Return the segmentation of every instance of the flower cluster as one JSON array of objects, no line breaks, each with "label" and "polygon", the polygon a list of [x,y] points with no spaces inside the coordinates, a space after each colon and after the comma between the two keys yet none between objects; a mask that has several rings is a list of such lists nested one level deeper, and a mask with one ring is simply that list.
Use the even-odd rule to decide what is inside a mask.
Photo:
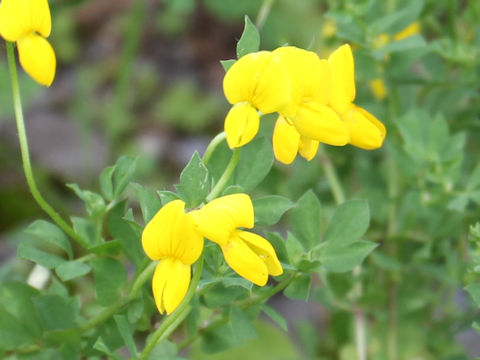
[{"label": "flower cluster", "polygon": [[354,61],[350,45],[339,46],[327,59],[320,59],[316,53],[290,46],[279,48],[271,52],[263,51],[247,54],[234,63],[224,76],[223,87],[226,98],[233,105],[225,120],[225,129],[227,141],[230,148],[240,147],[252,140],[258,131],[261,114],[279,113],[273,135],[273,144],[275,156],[278,160],[286,164],[292,163],[298,153],[309,161],[315,156],[320,142],[337,146],[349,144],[365,149],[375,149],[381,146],[386,134],[385,126],[371,114],[353,103],[355,98]]},{"label": "flower cluster", "polygon": [[282,267],[271,244],[261,236],[240,228],[252,229],[254,225],[254,211],[252,202],[249,196],[245,194],[234,194],[217,198],[199,209],[185,213],[185,203],[180,200],[174,200],[163,206],[146,226],[142,235],[142,243],[145,253],[153,260],[159,260],[153,277],[152,286],[154,296],[157,307],[160,312],[169,314],[176,309],[186,295],[190,283],[191,271],[191,265],[197,261],[203,251],[204,237],[218,244],[222,251],[228,265],[241,276],[260,286],[266,285],[269,275],[277,276],[283,273]]},{"label": "flower cluster", "polygon": [[41,84],[46,86],[50,86],[55,76],[56,62],[55,52],[46,38],[50,35],[51,29],[51,19],[49,6],[47,0],[2,0],[0,4],[0,34],[5,40],[17,43],[20,63],[25,71],[36,81]]}]

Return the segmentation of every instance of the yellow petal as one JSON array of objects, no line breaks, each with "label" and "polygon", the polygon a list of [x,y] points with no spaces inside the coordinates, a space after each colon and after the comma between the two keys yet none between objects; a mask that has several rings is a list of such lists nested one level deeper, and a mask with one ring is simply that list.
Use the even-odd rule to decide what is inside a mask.
[{"label": "yellow petal", "polygon": [[342,146],[347,144],[349,140],[349,134],[347,128],[343,122],[335,112],[327,106],[312,102],[301,105],[296,117],[292,118],[292,121],[298,132],[303,136],[324,143],[337,146]]},{"label": "yellow petal", "polygon": [[268,270],[266,265],[258,255],[244,242],[237,236],[233,236],[227,244],[221,246],[222,251],[226,262],[236,273],[257,285],[263,286],[267,283],[268,277]]},{"label": "yellow petal", "polygon": [[38,35],[32,33],[21,38],[17,43],[20,63],[24,70],[37,82],[45,86],[50,86],[54,79],[56,68],[56,60],[55,53],[49,42],[44,38]]},{"label": "yellow petal", "polygon": [[394,41],[398,41],[406,38],[419,33],[421,29],[420,27],[420,23],[418,21],[414,21],[416,22],[413,22],[408,26],[393,36]]},{"label": "yellow petal", "polygon": [[189,265],[185,265],[181,261],[170,258],[160,261],[155,270],[152,282],[152,289],[156,305],[160,313],[166,312],[168,314],[172,313],[182,301],[187,293],[190,282],[191,273],[191,269]]},{"label": "yellow petal", "polygon": [[252,140],[258,132],[260,120],[258,112],[252,105],[246,102],[236,104],[231,108],[226,117],[224,126],[226,135],[227,142],[230,148],[235,148],[243,146]]},{"label": "yellow petal", "polygon": [[[299,104],[304,101],[316,101],[326,105],[329,99],[330,85],[330,70],[327,62],[320,60],[316,53],[290,46],[277,48],[273,53],[279,57],[285,65],[290,76],[290,80],[292,96],[292,102]],[[285,115],[294,115],[288,113]]]},{"label": "yellow petal", "polygon": [[199,232],[204,236],[212,241],[222,245],[226,244],[229,240],[233,232],[239,227],[250,228],[254,227],[254,211],[252,202],[250,198],[247,194],[232,194],[215,199],[210,202],[198,210],[193,211],[189,213],[193,218]]},{"label": "yellow petal", "polygon": [[238,231],[237,234],[240,239],[245,242],[252,251],[259,256],[261,260],[265,263],[269,274],[275,276],[281,275],[283,273],[283,269],[278,259],[275,251],[272,245],[265,239],[257,234],[245,231]]},{"label": "yellow petal", "polygon": [[379,100],[383,100],[386,96],[387,94],[387,90],[384,82],[382,78],[377,78],[369,82],[370,87],[375,98]]},{"label": "yellow petal", "polygon": [[285,164],[289,164],[292,163],[296,156],[299,148],[300,135],[293,125],[288,123],[283,116],[279,116],[276,122],[273,134],[273,147],[275,158],[279,161]]},{"label": "yellow petal", "polygon": [[227,72],[224,78],[223,85],[225,95],[228,101],[232,104],[243,102],[249,102],[264,114],[271,113],[277,111],[290,101],[290,89],[289,78],[286,69],[278,57],[273,56],[271,52],[263,51],[254,53],[248,54],[239,59]]},{"label": "yellow petal", "polygon": [[199,257],[203,249],[203,237],[196,229],[192,216],[184,212],[185,203],[180,200],[174,200],[163,206],[146,226],[142,234],[142,245],[145,252],[152,260],[158,260],[165,257],[170,257],[181,260],[185,264],[190,265],[194,263]]},{"label": "yellow petal", "polygon": [[44,37],[48,37],[51,31],[51,19],[50,12],[47,0],[2,0],[0,4],[0,35],[8,41],[16,41],[28,34],[35,32],[39,33]]},{"label": "yellow petal", "polygon": [[334,110],[341,114],[347,110],[349,104],[354,101],[355,95],[354,68],[354,61],[350,45],[346,44],[341,46],[331,54],[328,60],[330,67],[332,78],[331,95],[329,103]]},{"label": "yellow petal", "polygon": [[319,142],[305,137],[301,137],[300,139],[299,150],[300,155],[308,161],[310,161],[314,158],[317,153],[319,145]]},{"label": "yellow petal", "polygon": [[381,147],[386,134],[385,126],[371,114],[365,110],[352,104],[351,108],[342,116],[350,132],[350,143],[355,146],[368,150],[376,149]]}]

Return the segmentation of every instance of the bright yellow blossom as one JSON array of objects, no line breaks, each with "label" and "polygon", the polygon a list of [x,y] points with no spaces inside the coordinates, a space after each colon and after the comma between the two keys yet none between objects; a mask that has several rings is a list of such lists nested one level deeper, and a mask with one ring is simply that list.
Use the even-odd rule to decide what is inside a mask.
[{"label": "bright yellow blossom", "polygon": [[402,40],[406,38],[414,35],[419,33],[421,30],[420,23],[417,21],[415,21],[399,32],[394,35],[393,38],[396,41]]},{"label": "bright yellow blossom", "polygon": [[49,7],[47,0],[2,0],[0,4],[0,35],[6,40],[12,42],[17,42],[20,63],[25,71],[35,80],[41,84],[46,86],[50,86],[55,76],[56,63],[56,59],[54,51],[50,44],[46,39],[49,35],[51,31],[51,19]]},{"label": "bright yellow blossom", "polygon": [[[332,85],[329,66],[326,60],[321,60],[315,53],[294,47],[280,47],[273,52],[284,62],[290,76],[291,90],[291,103],[279,111],[281,115],[278,119],[273,138],[274,152],[278,160],[288,164],[295,158],[297,151],[303,156],[309,160],[314,157],[319,142],[339,146],[347,144],[349,140],[349,134],[347,128],[336,113],[328,105]],[[289,124],[295,127],[288,127]]]},{"label": "bright yellow blossom", "polygon": [[353,55],[349,45],[347,44],[341,46],[331,54],[328,60],[332,75],[332,92],[329,104],[337,113],[345,123],[350,133],[350,144],[368,150],[379,148],[382,144],[386,134],[385,126],[371,114],[365,110],[353,104],[355,98],[354,65]]},{"label": "bright yellow blossom", "polygon": [[375,98],[379,100],[384,100],[387,95],[387,89],[385,83],[382,78],[379,77],[374,79],[369,82],[369,85]]},{"label": "bright yellow blossom", "polygon": [[142,245],[147,256],[153,260],[159,260],[152,281],[152,288],[156,305],[160,313],[165,312],[169,314],[175,310],[184,298],[189,287],[191,276],[191,266],[200,256],[203,250],[203,236],[196,230],[192,216],[184,211],[185,203],[180,200],[175,200],[163,206],[146,226],[142,234]]},{"label": "bright yellow blossom", "polygon": [[258,131],[260,118],[258,111],[265,115],[278,111],[288,103],[290,98],[290,85],[288,75],[281,61],[272,52],[264,51],[248,54],[239,59],[227,72],[223,81],[223,87],[226,98],[233,106],[227,115],[225,121],[225,129],[227,142],[230,148],[240,147],[251,141]]},{"label": "bright yellow blossom", "polygon": [[198,231],[207,238],[219,245],[229,266],[241,276],[260,286],[266,285],[269,274],[275,276],[283,274],[282,267],[271,244],[264,238],[256,234],[243,230],[239,228],[252,228],[254,224],[254,211],[252,202],[248,194],[234,194],[218,198],[208,203],[200,209],[188,213],[194,218]]}]

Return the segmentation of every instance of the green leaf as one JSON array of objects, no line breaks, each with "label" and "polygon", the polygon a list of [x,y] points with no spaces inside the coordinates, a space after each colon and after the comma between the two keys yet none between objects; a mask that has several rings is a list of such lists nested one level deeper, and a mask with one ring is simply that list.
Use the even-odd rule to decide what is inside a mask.
[{"label": "green leaf", "polygon": [[288,232],[287,241],[286,239],[285,246],[288,256],[290,265],[291,264],[296,264],[299,260],[305,253],[304,247],[302,244],[292,233]]},{"label": "green leaf", "polygon": [[119,331],[131,355],[135,359],[137,359],[137,348],[134,340],[132,334],[133,330],[131,325],[129,324],[125,315],[114,315],[114,319],[117,325]]},{"label": "green leaf", "polygon": [[26,259],[32,261],[49,269],[53,269],[62,263],[66,261],[66,260],[58,256],[44,251],[37,248],[30,243],[25,241],[20,244],[18,248],[17,257],[21,259]]},{"label": "green leaf", "polygon": [[363,236],[369,227],[370,217],[368,202],[365,200],[351,200],[344,203],[337,208],[329,224],[324,237],[324,241],[339,246],[347,245],[357,240]]},{"label": "green leaf", "polygon": [[42,330],[36,310],[33,305],[32,298],[38,295],[39,291],[24,283],[13,281],[4,283],[0,288],[0,349],[13,349],[25,344],[32,343],[41,336]]},{"label": "green leaf", "polygon": [[73,259],[73,253],[71,245],[67,237],[61,229],[57,226],[53,224],[43,220],[38,220],[33,223],[25,230],[28,234],[32,235],[37,238],[49,243],[53,244],[62,249],[67,253],[69,259]]},{"label": "green leaf", "polygon": [[73,304],[66,299],[58,295],[49,295],[41,295],[33,298],[34,305],[38,312],[43,328],[47,331],[59,330],[71,328],[75,326],[75,316],[74,318],[75,311]]},{"label": "green leaf", "polygon": [[245,55],[249,53],[255,52],[259,50],[260,40],[260,36],[258,31],[254,24],[251,21],[247,15],[245,15],[245,26],[241,37],[237,44],[237,58],[239,59]]},{"label": "green leaf", "polygon": [[113,198],[116,199],[121,195],[132,178],[134,174],[136,167],[137,158],[132,156],[121,156],[117,161],[115,165],[115,170],[112,177],[113,194]]},{"label": "green leaf", "polygon": [[145,303],[142,296],[139,296],[139,297],[131,301],[128,307],[127,312],[127,317],[129,322],[132,323],[136,323],[141,317],[144,312],[145,307]]},{"label": "green leaf", "polygon": [[281,329],[287,332],[288,332],[288,326],[287,322],[283,316],[270,306],[264,304],[261,306],[261,310],[273,321],[280,326]]},{"label": "green leaf", "polygon": [[234,174],[234,183],[237,185],[242,186],[245,191],[248,192],[252,191],[267,175],[269,173],[274,161],[272,146],[269,141],[262,137],[254,139],[254,140],[242,148],[242,150],[236,170]]},{"label": "green leaf", "polygon": [[231,307],[230,312],[229,323],[236,338],[239,343],[248,340],[256,338],[258,335],[249,318],[245,314],[244,312],[237,307]]},{"label": "green leaf", "polygon": [[93,346],[93,348],[109,356],[110,359],[119,360],[122,358],[111,350],[109,348],[105,343],[101,336],[99,337]]},{"label": "green leaf", "polygon": [[89,265],[85,263],[78,261],[68,261],[64,262],[57,266],[55,270],[58,276],[64,281],[68,281],[75,278],[80,277],[87,274],[91,269]]},{"label": "green leaf", "polygon": [[320,259],[324,267],[331,272],[343,272],[350,271],[357,266],[361,264],[364,260],[379,244],[365,240],[362,240],[343,246],[330,245],[328,244],[321,249],[323,250],[320,254]]},{"label": "green leaf", "polygon": [[149,222],[158,211],[161,207],[161,202],[158,196],[152,191],[143,187],[143,186],[137,183],[132,183],[132,185],[135,190],[141,209],[145,225]]},{"label": "green leaf", "polygon": [[126,203],[125,200],[115,206],[108,214],[107,223],[107,227],[109,232],[114,238],[122,243],[125,254],[137,267],[145,257],[141,244],[141,234],[142,230],[139,226],[124,219]]},{"label": "green leaf", "polygon": [[321,206],[318,199],[311,189],[309,190],[298,200],[297,205],[291,213],[290,221],[292,230],[296,237],[301,243],[306,251],[308,251],[318,244],[320,240],[321,226]]},{"label": "green leaf", "polygon": [[95,291],[98,303],[103,306],[108,306],[120,298],[124,286],[126,282],[126,272],[124,266],[117,261],[111,258],[101,258],[90,261],[92,267],[95,280]]},{"label": "green leaf", "polygon": [[187,208],[195,208],[203,202],[210,190],[210,178],[207,167],[204,164],[197,151],[195,151],[189,162],[180,175],[180,184],[175,186],[180,195],[185,201],[187,205]]},{"label": "green leaf", "polygon": [[88,190],[83,190],[76,184],[67,184],[67,188],[68,187],[73,190],[78,197],[85,202],[86,209],[88,214],[93,217],[97,217],[102,215],[105,211],[106,207],[104,199],[98,194]]},{"label": "green leaf", "polygon": [[100,182],[100,189],[102,193],[102,194],[108,201],[112,201],[113,199],[114,192],[113,191],[113,175],[115,171],[115,166],[109,166],[102,171],[99,182]]},{"label": "green leaf", "polygon": [[480,283],[473,283],[468,285],[464,288],[468,293],[469,293],[476,305],[480,307]]},{"label": "green leaf", "polygon": [[279,261],[284,263],[289,264],[289,258],[286,247],[286,242],[280,234],[275,232],[267,232],[264,234],[266,239],[271,243],[274,248],[276,253],[279,260]]},{"label": "green leaf", "polygon": [[220,62],[222,66],[226,73],[236,61],[235,59],[230,59],[228,60],[221,60]]},{"label": "green leaf", "polygon": [[164,206],[171,201],[181,199],[179,195],[171,191],[163,190],[165,191],[157,191],[157,193],[160,198],[162,206]]},{"label": "green leaf", "polygon": [[269,226],[277,223],[285,212],[294,206],[294,203],[290,200],[281,196],[276,195],[272,195],[253,200],[254,209],[255,215],[255,224],[260,225]]},{"label": "green leaf", "polygon": [[78,234],[91,245],[96,245],[100,239],[97,235],[94,225],[88,220],[84,218],[76,217],[71,217],[72,224],[75,231]]},{"label": "green leaf", "polygon": [[468,180],[466,188],[467,188],[467,191],[471,191],[479,187],[480,185],[480,163],[479,163],[472,172]]},{"label": "green leaf", "polygon": [[311,275],[307,274],[303,274],[296,278],[284,291],[284,295],[289,298],[298,300],[307,301],[310,295],[311,283]]},{"label": "green leaf", "polygon": [[423,8],[424,4],[423,0],[410,0],[410,1],[403,2],[401,8],[391,13],[378,18],[379,19],[370,24],[371,29],[377,34],[388,32],[392,34],[396,33],[402,30],[412,23],[413,21],[417,20]]},{"label": "green leaf", "polygon": [[97,245],[89,247],[88,250],[93,253],[100,255],[107,255],[111,256],[118,255],[121,251],[123,248],[123,244],[121,241],[117,240],[111,240],[104,243]]},{"label": "green leaf", "polygon": [[424,39],[421,35],[416,34],[401,40],[389,43],[382,48],[375,52],[375,56],[380,57],[384,56],[386,54],[416,49],[423,48],[427,45]]}]

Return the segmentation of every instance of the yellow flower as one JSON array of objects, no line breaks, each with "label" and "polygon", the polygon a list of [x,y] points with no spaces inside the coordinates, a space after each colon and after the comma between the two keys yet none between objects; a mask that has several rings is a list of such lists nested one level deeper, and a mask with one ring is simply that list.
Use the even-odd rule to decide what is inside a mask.
[{"label": "yellow flower", "polygon": [[337,114],[327,105],[330,97],[331,79],[328,63],[324,60],[320,60],[315,53],[294,47],[282,47],[275,50],[274,54],[282,60],[289,73],[291,86],[291,102],[278,112],[282,115],[278,118],[273,137],[274,154],[278,160],[287,164],[292,162],[298,152],[309,161],[315,156],[319,142],[339,146],[347,144],[349,140],[348,130]]},{"label": "yellow flower", "polygon": [[283,64],[275,55],[267,50],[248,54],[239,59],[227,72],[223,81],[223,87],[226,98],[233,106],[227,115],[225,121],[225,129],[227,142],[230,148],[240,147],[251,141],[258,131],[260,118],[258,113],[267,114],[275,112],[282,108],[289,102],[290,92],[289,79]]},{"label": "yellow flower", "polygon": [[387,90],[384,82],[382,78],[379,77],[374,79],[369,82],[369,85],[375,98],[378,100],[384,100],[387,95]]},{"label": "yellow flower", "polygon": [[17,42],[20,63],[25,71],[35,80],[41,84],[46,86],[50,86],[55,76],[56,60],[54,51],[50,44],[46,39],[49,35],[51,31],[51,21],[50,12],[47,0],[2,0],[0,4],[0,35],[6,40],[12,42]]},{"label": "yellow flower", "polygon": [[234,194],[215,199],[201,208],[190,213],[194,218],[198,231],[210,240],[219,245],[229,266],[241,276],[260,286],[266,285],[269,274],[274,276],[281,275],[283,271],[282,267],[271,244],[264,237],[238,228],[252,228],[254,224],[254,211],[252,202],[248,194]]},{"label": "yellow flower", "polygon": [[196,230],[192,216],[184,212],[185,203],[180,200],[175,200],[163,206],[146,226],[142,234],[142,245],[147,256],[153,260],[159,260],[152,281],[152,288],[157,308],[161,314],[166,311],[168,315],[175,310],[184,298],[189,287],[191,275],[191,266],[200,256],[203,250],[203,236]]},{"label": "yellow flower", "polygon": [[419,21],[415,21],[399,32],[394,35],[393,38],[396,41],[398,41],[406,38],[419,33],[421,29]]},{"label": "yellow flower", "polygon": [[332,77],[332,91],[329,105],[334,109],[344,122],[348,129],[350,134],[350,144],[368,150],[379,148],[382,144],[386,134],[385,126],[371,114],[365,110],[353,104],[355,98],[354,65],[353,55],[349,45],[347,44],[341,46],[330,55],[328,62],[330,66]]}]

